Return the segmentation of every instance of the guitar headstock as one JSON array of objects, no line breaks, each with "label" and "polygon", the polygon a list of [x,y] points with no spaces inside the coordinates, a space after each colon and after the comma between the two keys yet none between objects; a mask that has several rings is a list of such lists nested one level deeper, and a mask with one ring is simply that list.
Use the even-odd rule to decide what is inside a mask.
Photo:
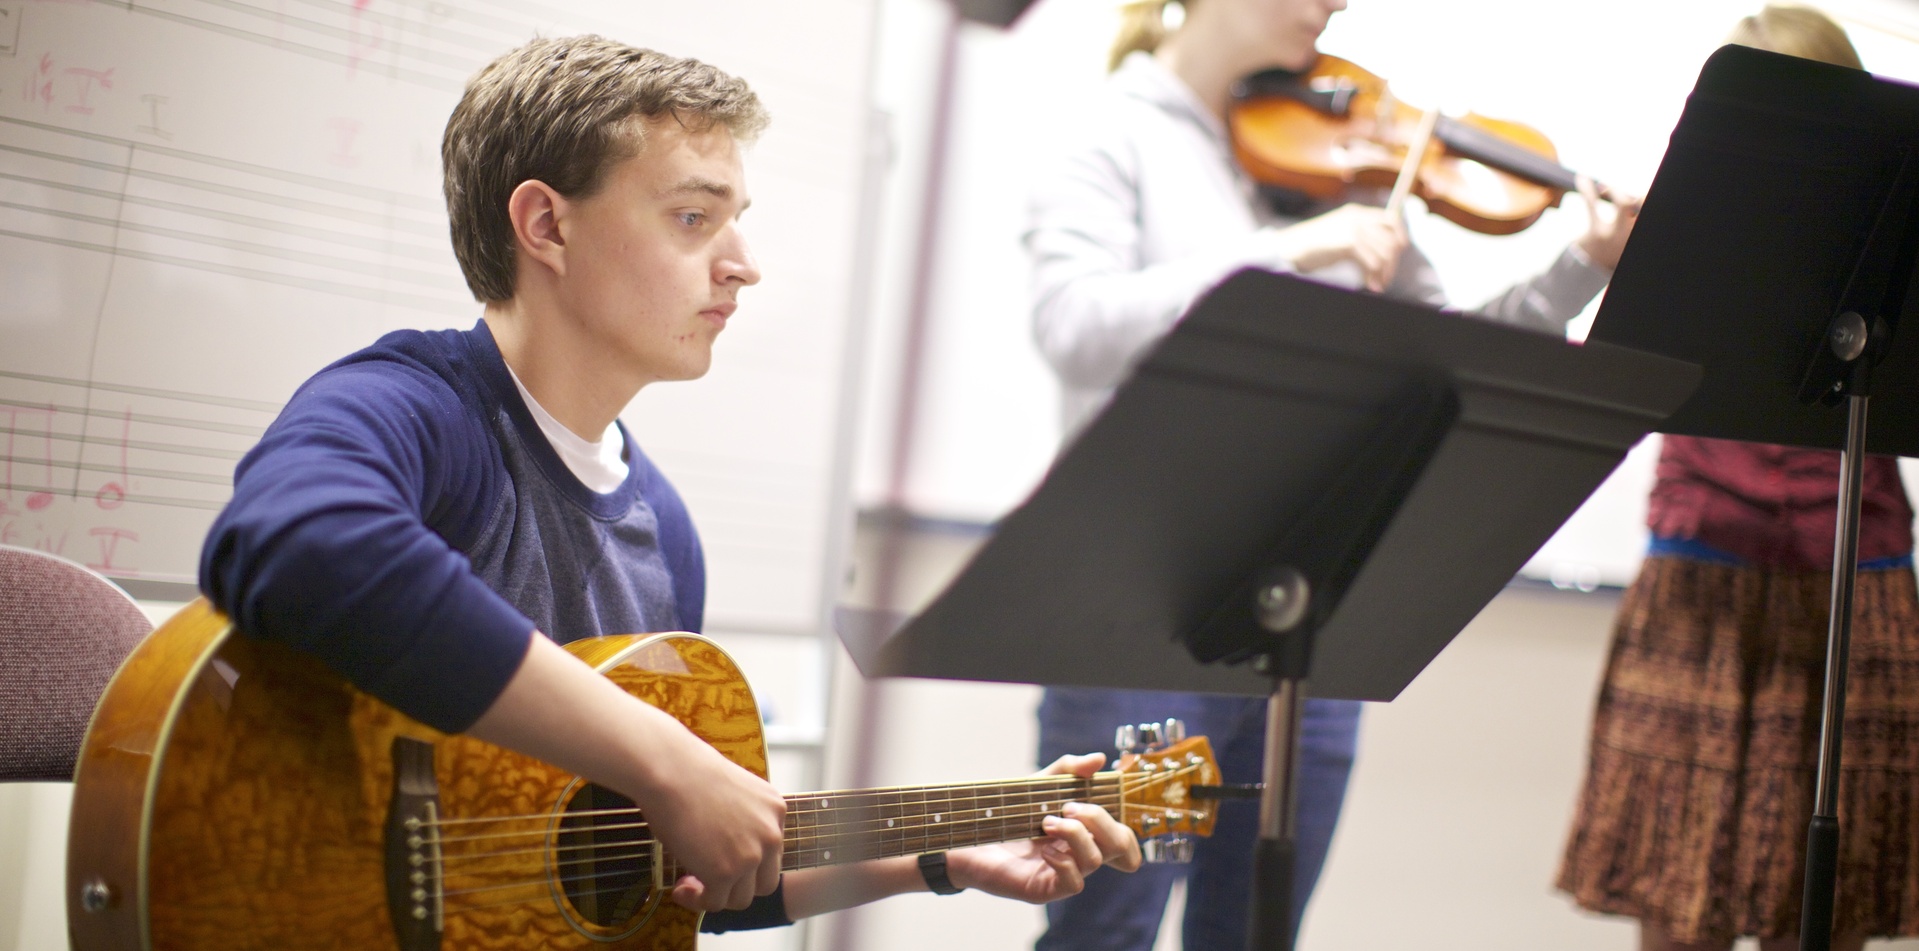
[{"label": "guitar headstock", "polygon": [[1121,806],[1118,818],[1143,839],[1175,833],[1202,836],[1211,835],[1218,801],[1195,799],[1189,792],[1194,785],[1217,785],[1222,781],[1208,738],[1199,735],[1141,752],[1123,754],[1114,770],[1120,775]]}]

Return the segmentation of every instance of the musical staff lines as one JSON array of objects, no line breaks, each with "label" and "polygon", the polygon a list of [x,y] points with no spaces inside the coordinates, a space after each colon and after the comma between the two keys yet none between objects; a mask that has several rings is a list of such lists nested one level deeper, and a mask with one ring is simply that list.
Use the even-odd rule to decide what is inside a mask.
[{"label": "musical staff lines", "polygon": [[[29,509],[43,508],[55,497],[93,501],[108,509],[127,502],[218,511],[229,497],[232,467],[264,431],[278,407],[270,404],[239,410],[208,397],[184,393],[165,396],[118,393],[77,380],[66,380],[0,371],[0,380],[36,382],[39,390],[67,396],[66,400],[42,402],[0,397],[0,510],[25,504]],[[94,406],[82,405],[90,388]]]},{"label": "musical staff lines", "polygon": [[78,132],[28,120],[0,116],[0,235],[80,250],[444,314],[466,315],[473,309],[448,246],[443,212],[434,200],[93,133]]},{"label": "musical staff lines", "polygon": [[[99,569],[129,576],[139,576],[137,525],[152,524],[154,510],[170,510],[187,519],[203,522],[229,499],[232,469],[279,409],[277,404],[140,387],[89,384],[85,381],[0,370],[0,393],[32,392],[34,398],[0,395],[0,543],[28,546],[86,561]],[[147,512],[131,513],[127,507],[144,507]]]},{"label": "musical staff lines", "polygon": [[128,0],[114,4],[134,13],[368,73],[432,89],[458,92],[471,74],[502,51],[517,46],[556,23],[558,15],[536,5],[496,3],[497,13],[482,12],[472,4],[421,0],[292,0],[273,4],[243,0]]}]

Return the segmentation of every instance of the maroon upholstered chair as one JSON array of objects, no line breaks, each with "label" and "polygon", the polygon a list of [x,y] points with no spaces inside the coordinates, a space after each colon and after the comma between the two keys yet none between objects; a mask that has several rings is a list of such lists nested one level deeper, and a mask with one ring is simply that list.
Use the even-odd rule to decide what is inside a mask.
[{"label": "maroon upholstered chair", "polygon": [[88,720],[111,675],[140,639],[152,630],[151,622],[127,593],[100,575],[79,564],[42,552],[0,545],[0,781],[70,781]]}]

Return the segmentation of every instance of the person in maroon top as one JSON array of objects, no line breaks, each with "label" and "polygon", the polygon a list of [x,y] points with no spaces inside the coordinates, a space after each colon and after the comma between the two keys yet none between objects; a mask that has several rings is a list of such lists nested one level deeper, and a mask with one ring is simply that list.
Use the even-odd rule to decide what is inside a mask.
[{"label": "person in maroon top", "polygon": [[[1663,444],[1647,518],[1654,539],[1641,571],[1622,599],[1593,723],[1588,770],[1557,882],[1582,908],[1639,919],[1641,948],[1727,951],[1738,936],[1757,936],[1762,951],[1798,948],[1806,831],[1813,805],[1839,472],[1837,453],[1670,435]],[[1867,458],[1863,475],[1861,535],[1838,803],[1841,838],[1832,949],[1858,951],[1867,937],[1919,935],[1919,597],[1912,568],[1912,513],[1894,459]],[[1860,61],[1840,27],[1806,6],[1771,6],[1742,22],[1729,41],[1857,68]]]},{"label": "person in maroon top", "polygon": [[[1687,554],[1672,542],[1688,539],[1739,562],[1817,571],[1832,568],[1840,461],[1839,453],[1695,437],[1667,436],[1664,442],[1648,512],[1648,524],[1659,547],[1673,554]],[[1869,456],[1862,475],[1862,510],[1858,557],[1863,567],[1899,567],[1881,562],[1909,560],[1913,549],[1912,514],[1894,459]]]}]

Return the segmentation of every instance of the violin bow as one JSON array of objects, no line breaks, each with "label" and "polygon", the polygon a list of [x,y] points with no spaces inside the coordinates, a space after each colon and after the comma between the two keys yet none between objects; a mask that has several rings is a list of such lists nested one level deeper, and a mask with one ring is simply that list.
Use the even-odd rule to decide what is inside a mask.
[{"label": "violin bow", "polygon": [[1404,220],[1404,203],[1417,177],[1419,168],[1431,142],[1440,114],[1436,107],[1424,112],[1419,126],[1408,148],[1392,192],[1385,206],[1386,211],[1390,216]]}]

